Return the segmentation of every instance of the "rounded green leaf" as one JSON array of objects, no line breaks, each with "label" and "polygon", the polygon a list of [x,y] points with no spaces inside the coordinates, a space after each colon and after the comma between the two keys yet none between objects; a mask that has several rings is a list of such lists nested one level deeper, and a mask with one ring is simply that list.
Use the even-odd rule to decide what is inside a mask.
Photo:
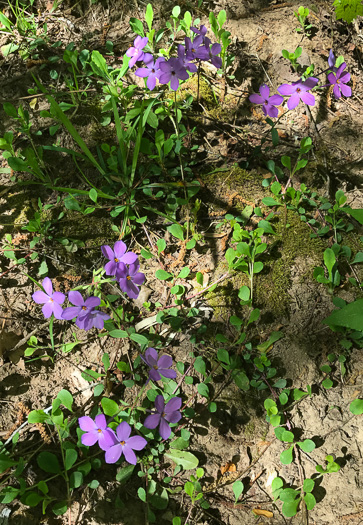
[{"label": "rounded green leaf", "polygon": [[189,452],[182,451],[175,449],[171,449],[164,455],[168,458],[173,461],[178,465],[180,465],[186,470],[191,470],[197,468],[199,462],[198,458]]},{"label": "rounded green leaf", "polygon": [[302,442],[298,442],[299,447],[305,452],[308,453],[312,452],[316,447],[315,442],[309,439],[306,439]]},{"label": "rounded green leaf", "polygon": [[304,492],[308,493],[312,492],[313,488],[314,488],[315,484],[314,480],[308,478],[304,480],[303,487]]},{"label": "rounded green leaf", "polygon": [[173,277],[174,276],[170,273],[164,270],[160,269],[158,269],[155,273],[156,278],[157,278],[160,280],[167,280]]},{"label": "rounded green leaf", "polygon": [[361,415],[363,412],[363,399],[356,399],[350,404],[349,409],[353,415]]},{"label": "rounded green leaf", "polygon": [[104,414],[111,417],[117,414],[119,410],[119,408],[118,404],[114,401],[108,398],[103,397],[105,398],[102,398],[101,403],[103,410]]},{"label": "rounded green leaf", "polygon": [[42,451],[37,457],[37,463],[39,467],[43,470],[48,473],[56,474],[61,472],[61,470],[57,457],[52,453],[46,451]]},{"label": "rounded green leaf", "polygon": [[287,517],[292,517],[296,515],[299,503],[300,503],[300,498],[297,498],[299,499],[293,501],[285,502],[282,507],[282,513]]},{"label": "rounded green leaf", "polygon": [[304,495],[304,500],[306,504],[307,510],[311,510],[315,507],[316,503],[316,500],[312,493],[308,493]]},{"label": "rounded green leaf", "polygon": [[293,449],[291,446],[290,448],[284,451],[280,454],[280,460],[282,464],[287,465],[293,462]]}]

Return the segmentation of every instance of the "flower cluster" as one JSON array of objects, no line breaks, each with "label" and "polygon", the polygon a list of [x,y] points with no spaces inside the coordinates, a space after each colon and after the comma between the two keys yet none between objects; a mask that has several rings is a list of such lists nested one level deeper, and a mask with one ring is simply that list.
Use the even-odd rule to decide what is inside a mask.
[{"label": "flower cluster", "polygon": [[147,78],[146,84],[149,90],[154,90],[157,79],[160,84],[170,84],[170,88],[175,91],[178,89],[180,80],[186,80],[190,77],[188,72],[193,73],[197,72],[197,64],[203,61],[208,61],[218,69],[222,67],[222,60],[219,55],[222,49],[219,43],[212,43],[210,39],[206,36],[207,29],[203,24],[199,29],[192,27],[191,29],[194,34],[194,38],[185,37],[184,45],[180,44],[177,47],[177,57],[172,57],[167,60],[163,57],[154,58],[152,54],[143,51],[148,42],[148,38],[137,36],[134,42],[134,46],[130,47],[125,54],[130,57],[129,66],[130,68],[134,66],[137,61],[144,61],[144,67],[136,68],[135,75],[143,78]]},{"label": "flower cluster", "polygon": [[[310,91],[317,86],[319,79],[314,77],[309,77],[305,80],[301,79],[290,84],[281,84],[278,88],[279,95],[275,95],[269,96],[270,92],[269,87],[265,84],[261,85],[259,89],[259,94],[254,94],[250,95],[249,99],[251,103],[262,105],[262,110],[265,115],[274,118],[278,116],[278,111],[277,106],[282,104],[284,96],[288,96],[287,107],[290,111],[297,107],[301,101],[307,105],[311,106],[315,106],[315,97]],[[336,60],[332,50],[330,50],[328,61],[330,71],[327,76],[329,83],[324,87],[334,85],[333,92],[336,99],[340,98],[342,94],[347,97],[351,96],[352,92],[350,87],[346,85],[350,80],[350,74],[343,71],[346,67],[346,62],[342,63],[339,67],[335,67]]]},{"label": "flower cluster", "polygon": [[[118,461],[123,454],[127,462],[136,466],[137,460],[134,450],[140,451],[145,447],[147,443],[146,439],[138,435],[131,436],[131,426],[125,421],[121,422],[117,427],[115,431],[107,426],[107,422],[104,414],[99,414],[93,419],[88,416],[81,417],[78,421],[81,430],[85,432],[81,437],[82,444],[86,446],[91,446],[97,443],[102,450],[105,451],[105,462],[110,464]],[[144,426],[149,429],[154,429],[158,427],[160,436],[165,440],[169,438],[171,433],[171,429],[168,423],[176,423],[180,420],[182,416],[179,410],[182,402],[181,398],[177,397],[170,399],[166,405],[162,395],[158,395],[155,400],[156,413],[150,415],[145,419]]]},{"label": "flower cluster", "polygon": [[126,293],[129,298],[136,299],[139,294],[139,290],[138,286],[142,284],[145,280],[145,275],[141,272],[139,272],[140,264],[137,255],[133,252],[127,252],[126,244],[122,241],[117,241],[112,250],[109,245],[104,245],[100,248],[103,254],[109,261],[105,266],[105,270],[107,275],[115,276],[122,291]]}]

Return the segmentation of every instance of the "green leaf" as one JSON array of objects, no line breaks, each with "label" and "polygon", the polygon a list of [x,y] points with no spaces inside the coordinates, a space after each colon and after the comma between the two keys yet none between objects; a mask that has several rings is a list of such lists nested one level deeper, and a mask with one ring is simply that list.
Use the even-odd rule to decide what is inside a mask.
[{"label": "green leaf", "polygon": [[57,397],[60,401],[68,410],[72,412],[73,397],[70,392],[64,389],[58,393]]},{"label": "green leaf", "polygon": [[359,331],[362,331],[363,323],[363,299],[357,299],[357,300],[344,306],[342,309],[334,311],[330,316],[321,322],[330,326],[344,326],[344,327]]},{"label": "green leaf", "polygon": [[101,403],[103,410],[106,416],[110,416],[110,417],[114,416],[119,412],[119,408],[118,404],[114,401],[108,398],[104,397],[103,399],[102,397]]},{"label": "green leaf", "polygon": [[297,499],[293,501],[285,502],[282,507],[282,513],[287,517],[292,517],[296,515],[299,503],[300,503],[300,498]]},{"label": "green leaf", "polygon": [[4,454],[0,454],[0,473],[2,473],[4,472],[9,468],[17,464],[17,462],[10,459],[9,456],[8,456]]},{"label": "green leaf", "polygon": [[357,221],[362,225],[363,225],[363,209],[353,209],[349,207],[340,208],[342,209],[342,210],[349,214]]},{"label": "green leaf", "polygon": [[293,462],[293,447],[290,447],[290,448],[284,451],[280,454],[280,460],[282,464],[287,465]]},{"label": "green leaf", "polygon": [[263,264],[261,261],[258,261],[254,263],[253,270],[253,274],[256,274],[261,272],[263,268],[264,265]]},{"label": "green leaf", "polygon": [[189,452],[182,451],[175,449],[171,449],[164,455],[168,458],[173,461],[178,465],[180,465],[186,470],[191,470],[197,468],[199,462],[198,458]]},{"label": "green leaf", "polygon": [[204,281],[203,274],[201,272],[197,272],[196,277],[197,283],[201,286],[203,286]]},{"label": "green leaf", "polygon": [[24,161],[21,159],[17,157],[9,157],[7,160],[8,163],[10,167],[11,168],[15,171],[25,171],[25,172],[29,171],[28,164]]},{"label": "green leaf", "polygon": [[218,349],[217,354],[217,358],[222,362],[226,364],[229,364],[230,362],[229,354],[227,350],[223,349]]},{"label": "green leaf", "polygon": [[294,440],[294,434],[292,432],[285,430],[282,432],[281,439],[282,441],[292,443]]},{"label": "green leaf", "polygon": [[351,264],[354,264],[363,262],[363,252],[358,252],[355,257]]},{"label": "green leaf", "polygon": [[329,378],[327,378],[322,381],[322,384],[325,389],[330,389],[333,385],[333,381]]},{"label": "green leaf", "polygon": [[168,493],[165,488],[163,488],[161,493],[159,494],[155,494],[150,497],[149,500],[152,506],[159,510],[163,510],[167,508],[169,500]]},{"label": "green leaf", "polygon": [[363,414],[363,399],[356,399],[350,404],[349,408],[350,412],[355,415],[359,415]]},{"label": "green leaf", "polygon": [[237,502],[244,489],[244,486],[242,482],[243,481],[237,480],[233,483],[232,487],[235,498],[235,502]]},{"label": "green leaf", "polygon": [[41,423],[42,423],[46,420],[49,419],[49,415],[48,415],[42,410],[32,410],[28,415],[28,422],[32,424]]},{"label": "green leaf", "polygon": [[146,493],[144,488],[140,487],[139,488],[137,492],[138,496],[139,497],[141,501],[146,502]]},{"label": "green leaf", "polygon": [[178,278],[184,279],[189,275],[190,271],[191,270],[187,267],[183,267],[185,268],[182,268],[178,276]]},{"label": "green leaf", "polygon": [[194,368],[196,371],[204,376],[206,375],[206,365],[204,359],[200,356],[198,356],[195,361],[194,364]]},{"label": "green leaf", "polygon": [[80,487],[83,483],[83,479],[84,479],[82,472],[78,471],[73,471],[75,472],[72,472],[69,479],[70,487],[71,489],[75,489]]},{"label": "green leaf", "polygon": [[122,330],[121,330],[116,329],[109,332],[109,336],[115,338],[123,338],[128,337],[128,333],[126,331]]},{"label": "green leaf", "polygon": [[291,158],[288,156],[282,156],[281,158],[281,162],[283,166],[287,168],[291,171]]},{"label": "green leaf", "polygon": [[157,278],[160,280],[167,280],[173,277],[174,276],[170,273],[164,270],[160,269],[158,269],[155,273],[156,278]]},{"label": "green leaf", "polygon": [[145,14],[145,20],[148,26],[149,30],[150,32],[152,28],[153,16],[153,10],[152,5],[150,2],[147,6]]},{"label": "green leaf", "polygon": [[37,457],[37,463],[39,467],[43,470],[48,473],[57,474],[61,472],[61,470],[57,457],[52,453],[45,451],[39,453]]},{"label": "green leaf", "polygon": [[148,344],[148,338],[144,336],[141,334],[136,333],[132,333],[130,336],[130,339],[139,344],[140,346]]},{"label": "green leaf", "polygon": [[164,251],[166,247],[166,243],[165,239],[161,238],[157,240],[158,254],[159,256],[160,254],[160,253]]},{"label": "green leaf", "polygon": [[237,371],[239,370],[232,372],[232,378],[237,386],[242,390],[245,391],[249,390],[250,383],[248,377],[245,373],[244,371]]},{"label": "green leaf", "polygon": [[304,492],[309,493],[314,489],[315,483],[313,479],[308,478],[304,480],[303,487]]},{"label": "green leaf", "polygon": [[70,448],[65,451],[65,466],[66,470],[68,470],[73,466],[76,461],[78,456],[77,451],[71,448]]},{"label": "green leaf", "polygon": [[197,389],[199,394],[203,397],[207,398],[208,400],[209,394],[209,389],[207,385],[203,383],[201,383],[197,385]]},{"label": "green leaf", "polygon": [[173,224],[169,226],[168,225],[167,229],[172,235],[180,240],[184,240],[184,234],[183,229],[180,224]]},{"label": "green leaf", "polygon": [[316,447],[315,442],[309,439],[305,439],[303,442],[299,442],[297,443],[302,450],[307,453],[309,453],[313,451]]},{"label": "green leaf", "polygon": [[52,508],[53,513],[56,515],[62,515],[66,513],[68,509],[67,502],[65,501],[60,501],[56,503],[55,504]]},{"label": "green leaf", "polygon": [[132,475],[135,468],[135,466],[130,464],[120,469],[116,475],[116,480],[121,483],[125,483]]},{"label": "green leaf", "polygon": [[187,481],[184,485],[184,490],[187,495],[192,498],[194,494],[194,485],[191,481]]},{"label": "green leaf", "polygon": [[98,194],[96,189],[94,188],[92,188],[89,192],[89,197],[92,201],[96,203],[97,202]]},{"label": "green leaf", "polygon": [[264,231],[266,233],[275,235],[276,233],[273,228],[270,222],[266,220],[261,220],[258,224],[258,228],[262,228]]},{"label": "green leaf", "polygon": [[308,493],[304,495],[304,500],[306,504],[307,510],[311,510],[315,507],[316,503],[316,500],[314,496],[309,491]]},{"label": "green leaf", "polygon": [[102,362],[104,366],[106,373],[110,367],[110,362],[109,355],[108,353],[104,353],[102,357]]},{"label": "green leaf", "polygon": [[248,325],[258,320],[260,316],[260,310],[257,308],[251,312],[250,317],[248,323]]},{"label": "green leaf", "polygon": [[324,263],[326,266],[329,272],[329,276],[331,273],[333,268],[335,263],[336,263],[336,257],[334,252],[331,248],[327,248],[324,253]]}]

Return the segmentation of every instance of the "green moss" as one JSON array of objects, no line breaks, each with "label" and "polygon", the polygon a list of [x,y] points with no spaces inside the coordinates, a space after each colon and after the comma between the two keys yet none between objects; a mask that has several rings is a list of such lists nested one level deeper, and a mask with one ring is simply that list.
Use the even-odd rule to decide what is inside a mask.
[{"label": "green moss", "polygon": [[312,280],[313,269],[322,263],[324,250],[327,246],[322,239],[310,239],[310,231],[307,225],[301,221],[299,216],[292,211],[288,211],[287,216],[287,223],[291,226],[285,230],[283,217],[280,215],[278,222],[274,223],[277,234],[276,239],[276,248],[272,250],[271,255],[264,263],[264,269],[263,273],[256,276],[254,293],[256,306],[267,308],[274,316],[284,315],[287,312],[291,299],[288,293],[291,283],[291,270],[297,258],[302,258],[312,262],[308,266],[306,273],[302,278]]},{"label": "green moss", "polygon": [[[213,90],[210,84],[201,75],[199,81],[199,100],[202,104],[207,106],[209,108],[217,106],[217,101],[214,94]],[[187,81],[180,86],[177,92],[177,100],[184,100],[188,95],[192,95],[194,100],[197,100],[198,92],[198,77],[196,73],[195,75],[191,76]]]}]

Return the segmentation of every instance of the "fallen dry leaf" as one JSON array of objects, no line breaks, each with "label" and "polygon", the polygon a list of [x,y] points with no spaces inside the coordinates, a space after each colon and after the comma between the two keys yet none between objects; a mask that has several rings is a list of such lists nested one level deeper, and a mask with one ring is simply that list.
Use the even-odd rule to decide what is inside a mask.
[{"label": "fallen dry leaf", "polygon": [[255,508],[257,509],[252,509],[253,513],[257,515],[258,516],[263,516],[268,518],[272,518],[273,517],[273,513],[272,512],[267,510],[259,509]]}]

